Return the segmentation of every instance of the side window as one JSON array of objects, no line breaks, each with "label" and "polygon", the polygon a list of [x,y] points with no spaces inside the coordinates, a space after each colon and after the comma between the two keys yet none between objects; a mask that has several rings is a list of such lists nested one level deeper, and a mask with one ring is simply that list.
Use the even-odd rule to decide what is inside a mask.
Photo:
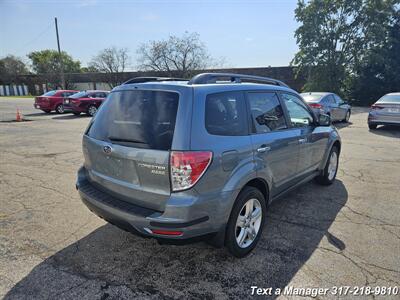
[{"label": "side window", "polygon": [[281,93],[282,97],[284,101],[289,114],[290,120],[293,127],[302,127],[307,126],[313,123],[313,118],[311,114],[308,110],[303,102],[297,97],[291,94]]},{"label": "side window", "polygon": [[335,94],[334,97],[336,101],[336,103],[340,105],[344,103],[344,102],[339,96]]},{"label": "side window", "polygon": [[276,93],[268,92],[248,92],[248,98],[253,124],[257,133],[263,133],[287,128],[284,114],[278,98]]},{"label": "side window", "polygon": [[205,124],[207,131],[211,134],[218,135],[233,136],[246,135],[248,134],[246,106],[242,92],[223,92],[225,93],[209,94],[206,99],[205,112]]}]

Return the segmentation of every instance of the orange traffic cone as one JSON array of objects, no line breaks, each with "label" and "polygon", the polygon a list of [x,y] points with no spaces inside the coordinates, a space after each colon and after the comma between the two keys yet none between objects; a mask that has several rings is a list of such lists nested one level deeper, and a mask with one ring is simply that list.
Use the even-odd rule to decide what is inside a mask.
[{"label": "orange traffic cone", "polygon": [[22,118],[18,108],[17,109],[16,116],[16,120],[17,122],[21,122],[22,120]]}]

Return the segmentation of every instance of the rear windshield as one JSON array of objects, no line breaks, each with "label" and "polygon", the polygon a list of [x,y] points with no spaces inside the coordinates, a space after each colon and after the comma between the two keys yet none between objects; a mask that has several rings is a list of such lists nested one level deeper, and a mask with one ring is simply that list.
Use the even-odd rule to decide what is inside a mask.
[{"label": "rear windshield", "polygon": [[173,92],[155,91],[121,91],[111,93],[97,114],[93,123],[88,132],[88,136],[98,140],[106,141],[111,143],[140,148],[144,148],[160,150],[167,150],[171,149],[179,98],[178,94]]},{"label": "rear windshield", "polygon": [[377,101],[379,102],[389,102],[400,103],[400,95],[386,95],[384,96]]},{"label": "rear windshield", "polygon": [[323,96],[324,95],[318,94],[301,94],[301,95],[306,102],[319,102]]},{"label": "rear windshield", "polygon": [[74,94],[69,97],[70,98],[81,98],[87,96],[87,92],[78,92]]},{"label": "rear windshield", "polygon": [[41,96],[53,96],[58,92],[56,91],[50,91],[45,93]]}]

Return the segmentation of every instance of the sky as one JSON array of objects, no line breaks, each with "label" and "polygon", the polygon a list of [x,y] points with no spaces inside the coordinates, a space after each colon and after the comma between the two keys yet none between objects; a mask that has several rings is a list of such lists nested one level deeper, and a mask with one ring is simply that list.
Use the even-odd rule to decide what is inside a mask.
[{"label": "sky", "polygon": [[294,32],[298,26],[294,18],[294,11],[297,0],[188,0],[184,1],[174,0],[135,0],[127,1],[98,0],[42,1],[0,0],[0,57],[12,54],[26,59],[28,52],[46,49],[57,49],[54,21],[54,17],[58,18],[61,49],[81,61],[84,67],[101,49],[113,46],[127,48],[132,59],[130,69],[134,70],[138,64],[136,50],[141,44],[151,40],[167,39],[169,35],[181,35],[186,31],[199,33],[211,56],[218,59],[224,57],[226,67],[250,67],[287,66],[298,49],[296,43]]}]

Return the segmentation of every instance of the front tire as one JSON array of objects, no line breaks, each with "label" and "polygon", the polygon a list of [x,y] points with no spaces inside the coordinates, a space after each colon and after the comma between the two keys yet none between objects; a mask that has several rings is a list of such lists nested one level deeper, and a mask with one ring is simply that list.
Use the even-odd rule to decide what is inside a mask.
[{"label": "front tire", "polygon": [[56,106],[55,110],[57,114],[63,114],[65,112],[63,104],[60,104]]},{"label": "front tire", "polygon": [[348,123],[351,115],[351,111],[349,109],[346,113],[345,118],[343,121],[343,122]]},{"label": "front tire", "polygon": [[232,211],[226,229],[226,239],[225,244],[231,254],[239,258],[241,258],[249,254],[255,247],[260,239],[265,221],[266,211],[266,201],[263,194],[257,188],[251,187],[245,187],[239,194],[232,209]]},{"label": "front tire", "polygon": [[372,124],[368,123],[368,126],[370,130],[374,130],[378,127],[377,126],[376,124]]},{"label": "front tire", "polygon": [[339,162],[339,151],[338,149],[335,145],[331,150],[329,156],[322,174],[320,176],[316,177],[316,182],[322,185],[331,185],[335,180],[338,168]]}]

